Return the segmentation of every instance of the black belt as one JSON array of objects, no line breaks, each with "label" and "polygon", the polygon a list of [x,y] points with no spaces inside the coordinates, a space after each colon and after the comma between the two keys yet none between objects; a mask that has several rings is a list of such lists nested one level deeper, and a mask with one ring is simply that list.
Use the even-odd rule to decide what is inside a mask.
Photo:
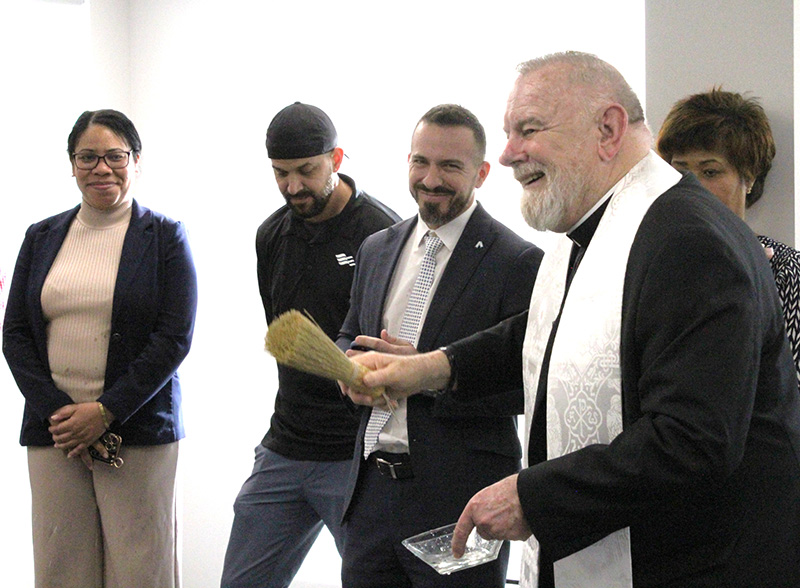
[{"label": "black belt", "polygon": [[413,478],[414,476],[410,460],[410,455],[406,453],[399,454],[376,451],[369,455],[369,461],[377,466],[380,473],[395,480],[400,480]]}]

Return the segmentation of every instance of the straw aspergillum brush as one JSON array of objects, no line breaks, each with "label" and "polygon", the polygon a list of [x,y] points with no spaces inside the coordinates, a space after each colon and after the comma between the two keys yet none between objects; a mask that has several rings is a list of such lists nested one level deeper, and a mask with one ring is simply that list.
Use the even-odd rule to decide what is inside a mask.
[{"label": "straw aspergillum brush", "polygon": [[368,368],[349,359],[313,320],[297,310],[290,310],[277,317],[269,326],[265,341],[265,349],[280,363],[301,371],[322,377],[340,381],[357,390],[366,392],[375,397],[382,396],[387,403],[389,409],[392,413],[397,402],[390,400],[383,387],[367,391],[363,384],[363,375],[368,372]]}]

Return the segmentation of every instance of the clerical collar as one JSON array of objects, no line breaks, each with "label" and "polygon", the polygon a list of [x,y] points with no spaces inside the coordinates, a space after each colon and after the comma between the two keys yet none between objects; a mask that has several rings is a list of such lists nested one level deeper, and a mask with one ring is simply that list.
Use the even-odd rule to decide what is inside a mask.
[{"label": "clerical collar", "polygon": [[588,217],[583,219],[577,226],[567,233],[567,236],[576,244],[583,249],[588,246],[599,224],[605,210],[611,198],[609,197],[599,201],[597,206],[590,213]]},{"label": "clerical collar", "polygon": [[580,247],[584,247],[588,246],[608,203],[622,180],[619,181],[600,199],[595,204],[590,210],[586,212],[580,220],[566,233],[569,238]]}]

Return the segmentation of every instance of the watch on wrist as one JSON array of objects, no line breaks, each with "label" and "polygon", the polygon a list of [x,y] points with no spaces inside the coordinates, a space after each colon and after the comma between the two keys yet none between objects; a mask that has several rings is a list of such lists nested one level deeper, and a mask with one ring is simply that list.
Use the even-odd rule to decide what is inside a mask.
[{"label": "watch on wrist", "polygon": [[450,375],[446,387],[441,391],[444,392],[450,391],[455,388],[457,377],[457,371],[454,351],[448,346],[439,347],[439,351],[444,353],[448,361],[450,368]]}]

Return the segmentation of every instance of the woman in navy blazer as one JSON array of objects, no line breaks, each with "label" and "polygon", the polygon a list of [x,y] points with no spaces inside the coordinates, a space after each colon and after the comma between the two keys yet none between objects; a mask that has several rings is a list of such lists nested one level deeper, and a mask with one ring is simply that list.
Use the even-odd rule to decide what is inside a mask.
[{"label": "woman in navy blazer", "polygon": [[[176,370],[190,349],[197,302],[196,275],[183,224],[139,205],[131,196],[139,171],[141,142],[134,126],[124,114],[109,109],[82,113],[69,136],[68,150],[83,202],[77,207],[32,225],[26,233],[11,282],[3,332],[3,352],[25,401],[20,443],[27,447],[32,493],[34,560],[37,586],[87,587],[148,586],[167,588],[180,585],[175,510],[175,483],[179,440],[184,436],[180,386]],[[122,439],[123,466],[116,468],[90,458],[90,447],[105,458],[114,457],[114,447],[108,449],[109,431]]]}]

